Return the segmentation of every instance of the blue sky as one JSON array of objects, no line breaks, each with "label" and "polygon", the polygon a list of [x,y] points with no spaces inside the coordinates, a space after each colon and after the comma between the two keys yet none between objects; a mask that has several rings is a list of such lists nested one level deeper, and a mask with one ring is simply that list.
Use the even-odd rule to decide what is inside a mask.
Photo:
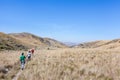
[{"label": "blue sky", "polygon": [[0,0],[0,31],[3,32],[8,33],[12,33],[27,32],[35,34],[42,37],[48,37],[53,38],[60,41],[67,42],[82,42],[87,41],[102,40],[106,40],[120,38],[120,0]]}]

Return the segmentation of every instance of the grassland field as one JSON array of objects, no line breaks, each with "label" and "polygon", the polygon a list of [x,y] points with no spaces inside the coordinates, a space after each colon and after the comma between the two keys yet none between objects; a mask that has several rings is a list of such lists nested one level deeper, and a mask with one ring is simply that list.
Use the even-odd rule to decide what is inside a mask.
[{"label": "grassland field", "polygon": [[[100,49],[89,49],[71,48],[65,48],[67,49],[63,49],[47,50],[48,49],[42,50],[36,50],[34,56],[32,56],[32,60],[26,63],[26,67],[25,68],[20,75],[19,77],[18,75],[18,80],[120,80],[120,50]],[[0,54],[0,80],[12,80],[20,70],[20,64],[19,59],[21,52],[28,53],[25,51],[1,51]]]}]

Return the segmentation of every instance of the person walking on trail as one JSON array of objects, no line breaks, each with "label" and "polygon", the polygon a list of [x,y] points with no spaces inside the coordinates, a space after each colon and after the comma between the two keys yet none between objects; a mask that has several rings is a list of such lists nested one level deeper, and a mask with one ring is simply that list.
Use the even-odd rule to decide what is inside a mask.
[{"label": "person walking on trail", "polygon": [[28,60],[31,60],[31,51],[28,51],[27,56]]},{"label": "person walking on trail", "polygon": [[25,61],[26,58],[23,52],[20,57],[21,66],[22,70],[24,69]]},{"label": "person walking on trail", "polygon": [[32,54],[34,54],[34,48],[32,48],[31,51]]},{"label": "person walking on trail", "polygon": [[33,57],[35,56],[34,53],[35,52],[34,48],[30,49],[31,52]]}]

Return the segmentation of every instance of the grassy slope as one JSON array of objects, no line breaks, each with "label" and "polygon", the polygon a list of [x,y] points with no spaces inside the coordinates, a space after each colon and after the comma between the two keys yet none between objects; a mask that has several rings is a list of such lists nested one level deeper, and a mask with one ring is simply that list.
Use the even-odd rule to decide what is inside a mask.
[{"label": "grassy slope", "polygon": [[42,38],[32,34],[28,33],[13,34],[8,34],[10,35],[0,32],[0,50],[21,50],[31,48],[35,47],[33,48],[39,48],[54,47],[63,48],[68,47],[63,44],[55,40],[47,38]]},{"label": "grassy slope", "polygon": [[0,33],[0,50],[16,50],[25,49],[29,48],[25,46],[24,43],[23,43],[16,39],[6,34],[2,33]]},{"label": "grassy slope", "polygon": [[81,45],[79,45],[75,47],[84,48],[95,48],[108,49],[120,49],[120,39],[114,39],[116,40],[111,40],[107,41],[103,40],[90,42],[79,44]]},{"label": "grassy slope", "polygon": [[37,51],[35,56],[32,61],[27,64],[26,68],[21,75],[18,80],[120,80],[119,75],[120,77],[120,53],[119,55],[120,51],[118,50],[111,50],[93,49],[60,49],[56,50],[47,50]]},{"label": "grassy slope", "polygon": [[46,47],[56,47],[63,48],[68,47],[63,44],[55,40],[48,38],[42,38],[32,34],[28,33],[17,33],[15,34],[8,34],[19,40],[29,45],[36,47],[43,47],[41,48]]}]

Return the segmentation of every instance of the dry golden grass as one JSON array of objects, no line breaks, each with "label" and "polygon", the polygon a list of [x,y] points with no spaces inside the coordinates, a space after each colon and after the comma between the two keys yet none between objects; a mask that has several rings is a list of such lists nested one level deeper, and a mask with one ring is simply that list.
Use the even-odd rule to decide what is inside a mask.
[{"label": "dry golden grass", "polygon": [[20,53],[22,52],[20,51],[4,51],[0,52],[0,64],[4,65],[2,66],[7,65],[12,65],[16,62],[18,61]]},{"label": "dry golden grass", "polygon": [[[19,57],[21,53],[21,51],[4,51],[0,52],[0,80],[2,79],[5,80],[11,80],[19,70],[20,69],[19,65],[20,67],[19,62]],[[24,50],[23,52],[25,52]]]},{"label": "dry golden grass", "polygon": [[[75,49],[69,48],[71,49],[65,49],[47,50],[38,50],[35,52],[35,56],[32,59],[32,60],[27,63],[26,66],[25,70],[23,70],[18,79],[19,80],[120,80],[120,50],[114,50],[96,49]],[[1,53],[0,60],[1,60],[0,63],[9,65],[7,64],[13,65],[17,62],[19,58],[20,52],[12,51],[7,55],[6,52]],[[19,65],[18,63],[16,68],[9,72],[13,74],[11,75],[9,74],[7,75],[12,77],[6,78],[4,79],[8,80],[11,80],[19,70]],[[1,74],[1,78],[3,77]],[[12,54],[13,56],[9,55]]]},{"label": "dry golden grass", "polygon": [[26,68],[20,76],[18,80],[120,80],[120,51],[112,50],[88,49],[60,49],[56,50],[43,50],[37,51],[35,57],[27,64]]}]

